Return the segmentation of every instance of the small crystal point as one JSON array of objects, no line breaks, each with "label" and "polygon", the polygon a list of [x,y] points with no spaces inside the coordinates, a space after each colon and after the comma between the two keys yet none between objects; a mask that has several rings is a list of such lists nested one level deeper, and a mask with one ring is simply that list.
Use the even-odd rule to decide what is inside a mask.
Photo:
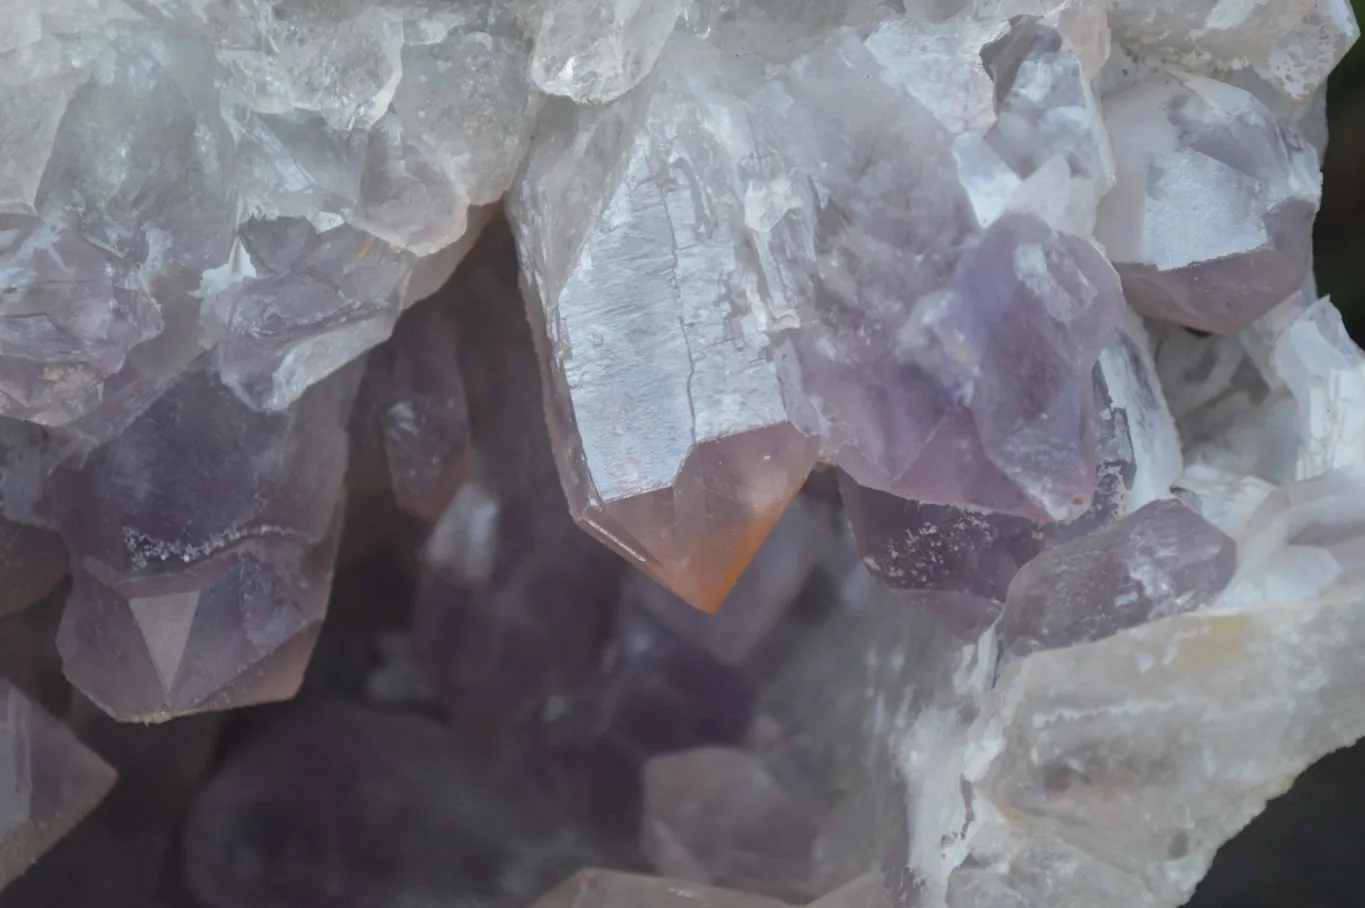
[{"label": "small crystal point", "polygon": [[114,786],[116,772],[87,748],[66,727],[38,707],[8,681],[0,680],[0,888],[17,877],[91,811]]},{"label": "small crystal point", "polygon": [[282,413],[253,411],[222,383],[206,355],[117,438],[79,462],[64,464],[52,477],[57,522],[73,555],[74,583],[57,636],[67,677],[93,701],[118,719],[160,720],[181,713],[287,698],[295,693],[325,612],[340,528],[342,482],[346,464],[345,428],[360,369],[347,368],[315,386]]},{"label": "small crystal point", "polygon": [[784,903],[768,897],[668,879],[603,870],[590,869],[581,871],[535,902],[532,908],[786,908]]},{"label": "small crystal point", "polygon": [[707,747],[653,758],[644,769],[643,850],[662,875],[769,894],[801,902],[812,894],[813,852],[822,817],[770,775],[757,756],[735,748]]},{"label": "small crystal point", "polygon": [[687,3],[680,0],[538,0],[523,1],[538,24],[530,67],[531,80],[545,93],[566,96],[580,103],[605,103],[623,95],[649,74]]},{"label": "small crystal point", "polygon": [[1312,147],[1275,120],[1269,110],[1247,91],[1210,79],[1165,73],[1105,97],[1105,119],[1112,138],[1118,176],[1117,185],[1101,203],[1095,233],[1118,269],[1129,304],[1145,315],[1216,333],[1236,333],[1299,290],[1308,274],[1312,220],[1321,194],[1317,157]]},{"label": "small crystal point", "polygon": [[1002,646],[1016,653],[1067,646],[1106,637],[1126,627],[1198,609],[1212,600],[1229,582],[1236,564],[1236,542],[1178,500],[1167,499],[1153,502],[1131,514],[1090,533],[1046,551],[1023,567],[1010,584],[999,630]]}]

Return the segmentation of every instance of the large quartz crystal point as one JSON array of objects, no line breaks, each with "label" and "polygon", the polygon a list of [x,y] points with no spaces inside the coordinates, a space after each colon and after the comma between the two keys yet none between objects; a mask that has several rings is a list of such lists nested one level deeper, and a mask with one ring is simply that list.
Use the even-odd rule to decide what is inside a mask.
[{"label": "large quartz crystal point", "polygon": [[209,297],[205,310],[205,335],[217,343],[216,362],[223,379],[245,402],[259,409],[281,410],[293,403],[307,388],[387,338],[394,328],[414,261],[412,254],[393,249],[373,236],[343,225],[319,234],[306,220],[290,218],[267,221],[251,220],[242,225],[234,255],[243,257],[222,289]]},{"label": "large quartz crystal point", "polygon": [[548,94],[566,96],[580,103],[602,103],[618,98],[646,78],[657,60],[689,0],[515,0],[534,27],[535,40],[529,75],[536,85]]},{"label": "large quartz crystal point", "polygon": [[690,883],[672,879],[631,874],[605,870],[582,870],[535,902],[532,908],[786,908],[784,903],[769,897]]},{"label": "large quartz crystal point", "polygon": [[35,704],[7,681],[0,680],[0,888],[18,876],[87,815],[107,794],[115,782],[116,772],[87,748],[67,728]]},{"label": "large quartz crystal point", "polygon": [[283,413],[261,413],[248,408],[222,383],[206,355],[119,437],[80,462],[63,466],[53,477],[54,511],[73,560],[75,583],[58,636],[66,673],[76,686],[117,719],[157,720],[185,712],[282,699],[295,692],[326,607],[338,535],[347,446],[345,426],[360,371],[355,366],[315,386]]},{"label": "large quartz crystal point", "polygon": [[505,729],[529,717],[554,712],[554,706],[595,675],[607,646],[623,563],[575,526],[565,505],[543,416],[539,368],[517,283],[516,252],[505,222],[495,222],[447,286],[434,299],[418,306],[449,306],[458,327],[458,349],[450,359],[459,366],[466,395],[474,458],[472,474],[439,518],[427,544],[414,609],[413,647],[419,670],[456,729],[472,749],[491,752],[506,738]]},{"label": "large quartz crystal point", "polygon": [[[846,474],[839,474],[840,494],[864,563],[883,583],[894,589],[956,591],[973,594],[956,603],[966,607],[982,604],[982,599],[1002,601],[1015,572],[1045,549],[1082,535],[1129,512],[1135,477],[1135,451],[1145,438],[1131,429],[1127,412],[1154,407],[1154,374],[1148,384],[1137,384],[1143,370],[1132,367],[1130,355],[1141,355],[1124,345],[1113,353],[1112,368],[1095,367],[1094,378],[1098,403],[1096,492],[1085,514],[1063,523],[1044,524],[1008,514],[994,514],[908,500],[859,485]],[[943,616],[954,627],[973,637],[999,614],[994,606],[980,610]],[[1126,407],[1115,406],[1106,374],[1126,390]],[[1171,445],[1178,466],[1179,448],[1177,439]],[[954,601],[942,597],[931,600],[946,605]],[[1125,334],[1110,345],[1128,343]],[[1159,414],[1145,418],[1158,421]]]},{"label": "large quartz crystal point", "polygon": [[1297,291],[1308,274],[1312,223],[1321,191],[1316,152],[1278,122],[1250,93],[1208,78],[1161,73],[1133,87],[1105,96],[1105,114],[1118,167],[1118,184],[1101,203],[1096,235],[1119,270],[1128,302],[1143,314],[1211,332],[1235,334]]},{"label": "large quartz crystal point", "polygon": [[645,767],[642,835],[645,852],[661,875],[770,894],[792,901],[804,901],[812,895],[813,852],[822,816],[772,777],[757,755],[734,748],[708,747],[653,758]]},{"label": "large quartz crystal point", "polygon": [[32,423],[0,418],[0,617],[38,600],[52,590],[67,572],[67,555],[59,535],[52,527],[43,502],[43,466],[48,444],[42,429]]},{"label": "large quartz crystal point", "polygon": [[1156,501],[1115,522],[1045,552],[1021,568],[1010,585],[998,630],[1002,648],[1015,655],[1100,639],[1128,627],[1198,609],[1211,601],[1231,580],[1236,560],[1235,541],[1176,499]]},{"label": "large quartz crystal point", "polygon": [[981,760],[968,766],[974,812],[947,891],[951,908],[1020,904],[1173,908],[1187,899],[1217,850],[1313,762],[1365,735],[1365,715],[1359,696],[1365,678],[1356,643],[1365,632],[1365,575],[1360,570],[1365,518],[1365,477],[1357,471],[1337,471],[1273,491],[1239,534],[1237,574],[1218,599],[1204,609],[1132,627],[1097,642],[1040,652],[1007,665],[971,735]]},{"label": "large quartz crystal point", "polygon": [[[1103,129],[1080,67],[1055,33],[1027,18],[949,75],[962,80],[994,78],[997,121],[984,136],[953,121],[918,96],[916,44],[898,39],[900,19],[882,24],[864,41],[843,30],[781,71],[753,97],[767,142],[790,154],[796,178],[773,175],[767,184],[763,214],[766,278],[793,313],[778,325],[789,348],[788,403],[797,423],[821,435],[825,454],[863,486],[919,501],[997,511],[1049,522],[1076,517],[1088,507],[1095,483],[1090,373],[1120,313],[1121,295],[1114,271],[1084,234],[1110,173]],[[1056,123],[1045,117],[1038,96],[1068,113]],[[838,88],[855,86],[862,101],[852,106]]]},{"label": "large quartz crystal point", "polygon": [[738,158],[756,149],[743,127],[747,113],[728,83],[748,72],[728,73],[723,59],[694,38],[680,34],[648,82],[607,108],[579,108],[562,101],[546,109],[529,162],[509,207],[518,236],[532,321],[537,327],[547,394],[546,408],[569,506],[580,524],[698,608],[713,612],[723,600],[816,462],[816,445],[789,424],[767,334],[769,317],[749,236]]},{"label": "large quartz crystal point", "polygon": [[1110,17],[1116,40],[1141,55],[1151,55],[1187,71],[1214,72],[1250,67],[1263,79],[1294,101],[1304,102],[1321,84],[1360,34],[1348,0],[1290,0],[1229,5],[1205,0],[1114,0]]},{"label": "large quartz crystal point", "polygon": [[421,717],[375,713],[341,703],[294,706],[235,751],[199,794],[189,812],[184,839],[185,879],[197,903],[207,908],[373,908],[377,906],[487,906],[491,908],[522,908],[575,869],[605,859],[584,842],[571,840],[555,827],[529,823],[525,805],[502,796],[471,763],[458,734]]}]

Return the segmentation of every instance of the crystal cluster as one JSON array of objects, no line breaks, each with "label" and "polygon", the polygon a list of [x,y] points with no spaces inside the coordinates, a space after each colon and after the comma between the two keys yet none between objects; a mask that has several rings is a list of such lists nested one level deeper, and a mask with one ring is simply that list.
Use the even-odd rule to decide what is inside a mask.
[{"label": "crystal cluster", "polygon": [[[116,792],[84,830],[113,849],[126,822],[160,844],[121,860],[148,881],[183,850],[185,886],[207,908],[474,901],[486,905],[882,908],[1173,908],[1186,900],[1219,847],[1319,756],[1365,736],[1356,653],[1365,631],[1365,358],[1310,275],[1326,76],[1358,35],[1346,0],[906,0],[13,0],[0,41],[0,844],[0,884],[7,883],[105,797],[115,774],[61,723],[109,742],[132,788],[165,771],[166,791],[139,817]],[[152,773],[80,709],[141,723],[294,697],[334,601],[350,596],[402,627],[364,696],[440,712],[442,723],[333,703],[302,703],[234,749],[189,811],[180,848],[167,845],[218,735],[204,715]],[[404,547],[403,582],[377,593],[332,584],[337,571],[385,547]],[[51,695],[46,640],[78,697]],[[62,605],[51,635],[27,620],[42,597]]]}]

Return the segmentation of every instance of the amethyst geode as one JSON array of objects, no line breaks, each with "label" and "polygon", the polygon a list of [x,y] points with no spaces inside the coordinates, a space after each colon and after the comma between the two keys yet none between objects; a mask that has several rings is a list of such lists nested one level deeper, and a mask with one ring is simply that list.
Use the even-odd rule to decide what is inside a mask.
[{"label": "amethyst geode", "polygon": [[[378,0],[14,0],[0,44],[0,730],[0,884],[7,883],[101,800],[114,776],[61,722],[106,746],[125,782],[70,843],[100,843],[127,872],[106,890],[131,904],[501,906],[777,908],[1168,908],[1184,903],[1216,850],[1311,761],[1365,735],[1356,652],[1365,633],[1365,359],[1309,276],[1325,77],[1358,34],[1346,1],[947,0]],[[157,763],[90,718],[99,710],[122,722],[173,722]],[[290,699],[299,706],[226,724],[215,772],[177,826],[219,735],[211,711]],[[52,872],[9,890],[68,892],[78,875]],[[168,782],[141,815],[127,807],[162,773]]]}]

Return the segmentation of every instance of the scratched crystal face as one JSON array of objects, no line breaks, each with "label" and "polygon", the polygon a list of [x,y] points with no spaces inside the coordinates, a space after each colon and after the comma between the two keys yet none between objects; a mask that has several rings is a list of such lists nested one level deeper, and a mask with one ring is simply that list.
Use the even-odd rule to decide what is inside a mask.
[{"label": "scratched crystal face", "polygon": [[[511,203],[546,374],[547,408],[570,506],[580,523],[699,608],[715,610],[796,492],[815,462],[816,446],[789,425],[766,331],[767,313],[742,275],[755,273],[746,248],[743,203],[734,192],[721,111],[738,112],[718,73],[685,56],[661,67],[649,87],[604,110],[557,105],[547,111],[520,188]],[[715,111],[698,103],[698,98],[724,106]],[[711,64],[708,52],[699,48],[700,63]],[[628,429],[621,415],[636,414]]]}]

